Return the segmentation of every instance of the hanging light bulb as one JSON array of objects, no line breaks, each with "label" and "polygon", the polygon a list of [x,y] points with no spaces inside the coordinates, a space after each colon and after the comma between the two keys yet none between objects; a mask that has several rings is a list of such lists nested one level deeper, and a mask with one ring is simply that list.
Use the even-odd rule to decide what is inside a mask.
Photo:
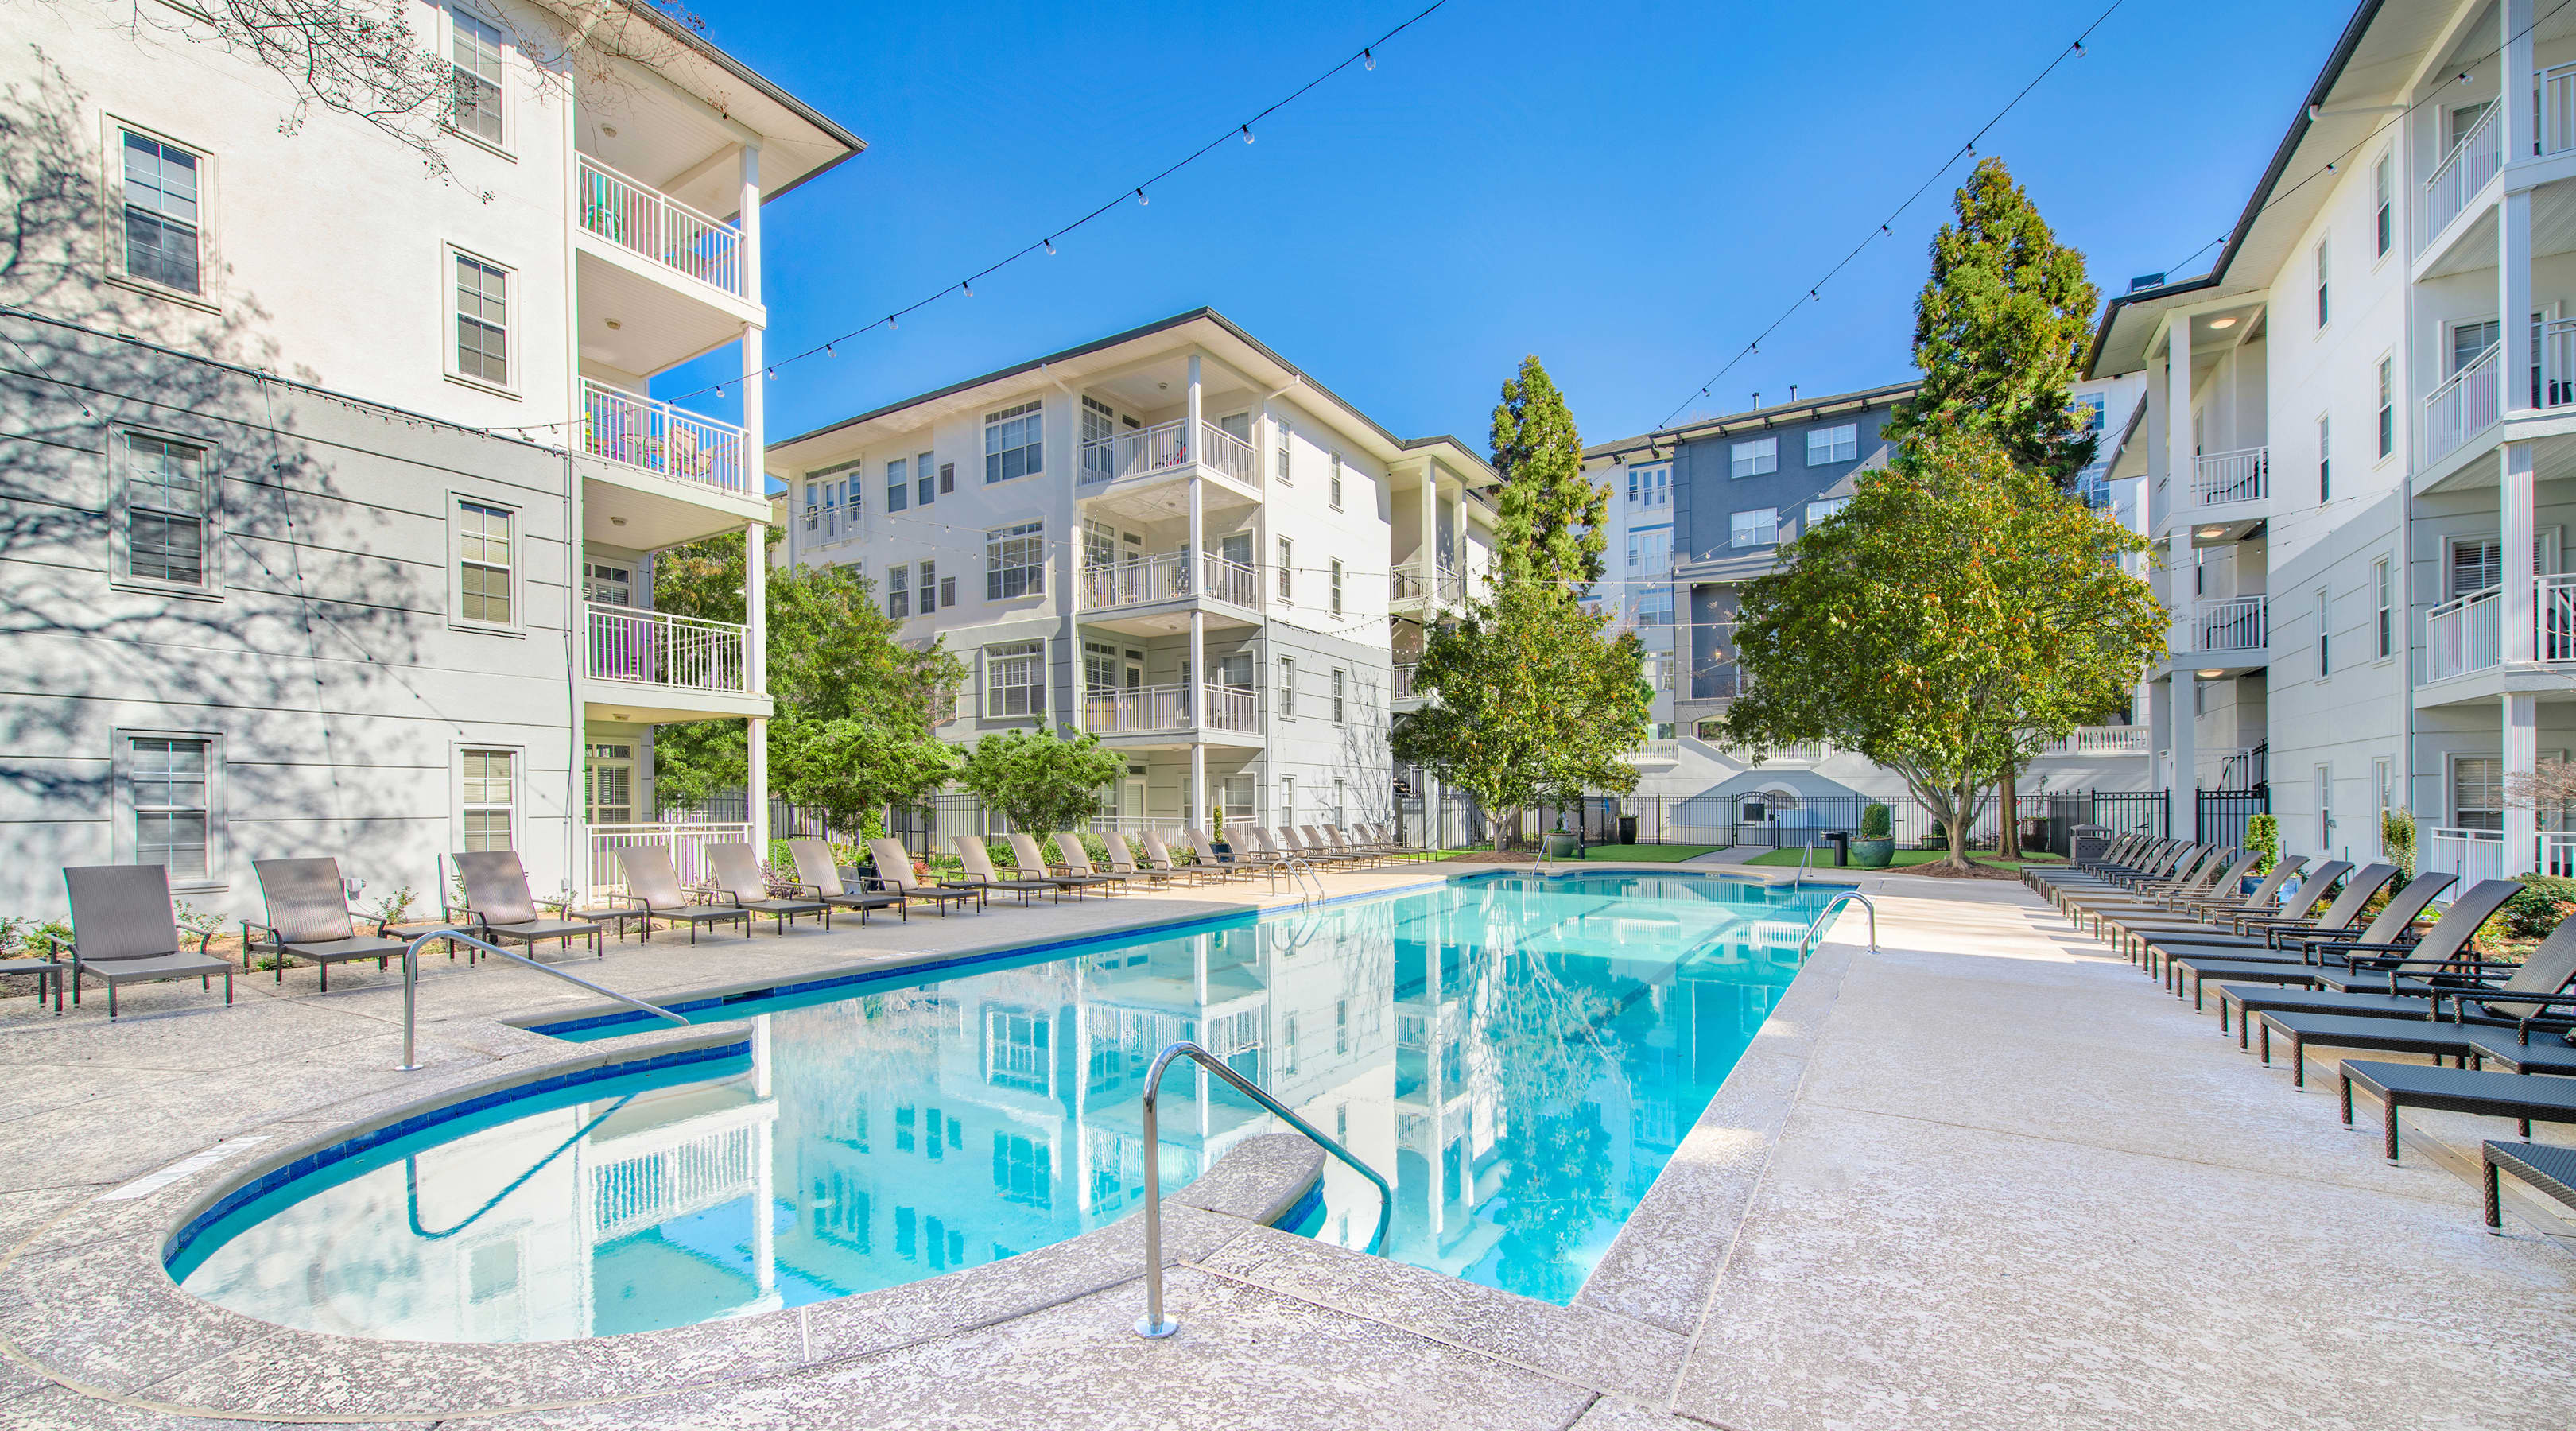
[{"label": "hanging light bulb", "polygon": [[778,376],[774,366],[767,369],[767,378],[771,381],[776,381]]},{"label": "hanging light bulb", "polygon": [[1362,56],[1364,68],[1373,71],[1375,67],[1375,63],[1372,49],[1364,48]]},{"label": "hanging light bulb", "polygon": [[2083,58],[2087,55],[2086,46],[2079,40],[2073,43],[2073,53],[2076,58]]},{"label": "hanging light bulb", "polygon": [[971,282],[961,282],[961,286],[964,296],[971,298],[974,294],[974,290],[972,289]]},{"label": "hanging light bulb", "polygon": [[714,395],[720,398],[724,397],[725,393],[723,385],[719,384],[714,387]]},{"label": "hanging light bulb", "polygon": [[827,342],[824,349],[825,356],[835,356],[835,343]]},{"label": "hanging light bulb", "polygon": [[1056,252],[1051,237],[1043,241],[1046,253],[1050,256],[1054,256]]},{"label": "hanging light bulb", "polygon": [[1141,186],[1134,191],[1139,200],[1141,206],[1150,204],[1150,200]]},{"label": "hanging light bulb", "polygon": [[900,327],[894,315],[889,315],[885,321],[890,331],[896,330]]},{"label": "hanging light bulb", "polygon": [[1250,144],[1254,142],[1254,136],[1247,123],[1241,127],[1241,132],[1245,143]]},{"label": "hanging light bulb", "polygon": [[1888,236],[1892,236],[1892,228],[1886,224],[1882,224],[1881,229],[1882,234]]}]

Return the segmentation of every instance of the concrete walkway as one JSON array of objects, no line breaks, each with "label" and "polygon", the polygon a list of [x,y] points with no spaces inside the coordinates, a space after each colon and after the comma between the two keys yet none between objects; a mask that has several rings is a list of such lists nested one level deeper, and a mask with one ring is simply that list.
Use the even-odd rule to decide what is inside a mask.
[{"label": "concrete walkway", "polygon": [[[1885,952],[1863,953],[1857,912],[1798,979],[1573,1308],[1547,1307],[1257,1227],[1187,1255],[1169,1289],[1185,1331],[1167,1343],[1135,1338],[1133,1280],[1005,1319],[783,1374],[746,1364],[665,1396],[613,1385],[571,1404],[453,1408],[379,1424],[461,1427],[1582,1427],[1877,1428],[2566,1427],[2576,1411],[2576,1254],[2523,1222],[2486,1237],[2473,1185],[2440,1158],[2508,1126],[2459,1118],[2411,1122],[2405,1167],[2380,1161],[2375,1132],[2342,1129],[2327,1078],[2303,1092],[2013,885],[1867,875]],[[0,1060],[14,1075],[0,1101],[0,1322],[42,1328],[90,1264],[46,1229],[111,1187],[283,1114],[323,1120],[334,1103],[394,1087],[390,989],[353,969],[320,999],[307,973],[245,985],[245,1007],[224,1013],[190,990],[137,994],[131,1023],[34,1014],[21,999],[0,1006]],[[113,1326],[75,1326],[44,1348],[22,1333],[0,1343],[0,1427],[212,1427],[322,1420],[334,1415],[250,1344],[120,1346]],[[646,996],[722,977],[755,978],[1252,903],[1242,892],[1209,891],[700,946],[627,947],[579,969]],[[432,1067],[524,1054],[532,1037],[492,1019],[573,994],[523,970],[457,968],[425,981]],[[386,1342],[358,1350],[357,1380],[419,1381],[426,1349]],[[262,1421],[203,1416],[211,1390],[258,1387]],[[1326,877],[1336,893],[1397,886],[1440,872],[1416,868]],[[599,1342],[489,1348],[496,1358],[581,1357]]]}]

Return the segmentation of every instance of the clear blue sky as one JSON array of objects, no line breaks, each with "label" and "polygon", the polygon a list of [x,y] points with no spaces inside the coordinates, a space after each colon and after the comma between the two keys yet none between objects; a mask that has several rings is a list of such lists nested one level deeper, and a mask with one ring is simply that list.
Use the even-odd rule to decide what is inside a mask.
[{"label": "clear blue sky", "polygon": [[[1587,442],[1634,434],[1659,423],[2101,11],[2101,3],[1772,5],[1455,1],[1269,122],[1058,246],[908,320],[788,369],[768,389],[775,437],[1204,303],[1215,307],[1400,435],[1454,432],[1481,447],[1496,388],[1523,353],[1537,353],[1567,392]],[[1235,123],[1420,7],[1424,0],[1307,0],[1297,5],[1013,4],[988,0],[890,6],[729,0],[702,10],[710,37],[869,141],[869,152],[766,208],[771,354],[797,351],[906,303],[1061,225]],[[2340,0],[2131,0],[1980,147],[2003,156],[2108,294],[2135,274],[2206,267],[2185,257],[2229,228],[2351,10]],[[1912,294],[1962,165],[1717,391],[1713,410],[1878,384],[1908,376]],[[730,352],[656,383],[673,395],[733,371]]]}]

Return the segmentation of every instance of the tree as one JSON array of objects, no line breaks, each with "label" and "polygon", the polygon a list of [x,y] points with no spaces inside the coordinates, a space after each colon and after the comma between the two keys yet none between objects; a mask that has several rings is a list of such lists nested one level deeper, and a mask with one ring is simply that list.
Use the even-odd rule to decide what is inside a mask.
[{"label": "tree", "polygon": [[818,813],[828,829],[854,832],[866,828],[868,818],[890,806],[915,805],[953,779],[964,765],[957,746],[936,738],[916,720],[887,721],[867,718],[842,718],[827,720],[797,719],[781,722],[771,733],[773,786],[785,799]]},{"label": "tree", "polygon": [[[2099,297],[2080,251],[2063,246],[2000,158],[1987,157],[1953,195],[1955,222],[1943,226],[1932,243],[1930,275],[1917,300],[1913,357],[1924,378],[1916,396],[1897,406],[1882,430],[1902,468],[1923,461],[1932,435],[1949,430],[1977,431],[1997,441],[2013,461],[2065,489],[2095,456],[2098,438],[2072,405],[2071,382],[2077,377]],[[2001,771],[1998,856],[2009,859],[2018,854],[2018,828],[2014,817],[2016,768]]]},{"label": "tree", "polygon": [[1570,409],[1535,355],[1530,355],[1504,387],[1491,419],[1492,465],[1501,476],[1495,560],[1500,577],[1528,576],[1561,583],[1590,584],[1603,576],[1609,493],[1584,477],[1580,439]]},{"label": "tree", "polygon": [[1097,735],[1079,732],[1069,739],[1041,730],[1023,729],[985,734],[967,756],[960,781],[990,807],[998,808],[1018,830],[1040,836],[1073,828],[1098,811],[1101,791],[1123,775],[1127,764],[1121,752],[1103,747]]},{"label": "tree", "polygon": [[1783,549],[1781,566],[1745,586],[1737,630],[1739,658],[1755,680],[1726,716],[1729,738],[1755,747],[1824,738],[1899,772],[1947,831],[1950,857],[1929,872],[1966,873],[1966,839],[1997,773],[2029,759],[2040,742],[2119,709],[2165,643],[2168,617],[2146,586],[2119,569],[2119,555],[2144,548],[2144,539],[2065,494],[1986,435],[1944,426],[1911,465],[1864,474],[1852,503]]}]

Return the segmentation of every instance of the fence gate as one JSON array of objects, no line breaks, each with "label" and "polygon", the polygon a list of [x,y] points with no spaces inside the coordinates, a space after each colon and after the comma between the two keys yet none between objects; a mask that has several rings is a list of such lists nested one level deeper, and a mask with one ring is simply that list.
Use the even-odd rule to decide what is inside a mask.
[{"label": "fence gate", "polygon": [[2243,847],[2248,823],[2253,815],[2269,813],[2268,787],[2249,790],[2201,790],[2197,792],[2196,840],[2203,843],[2239,848]]}]

